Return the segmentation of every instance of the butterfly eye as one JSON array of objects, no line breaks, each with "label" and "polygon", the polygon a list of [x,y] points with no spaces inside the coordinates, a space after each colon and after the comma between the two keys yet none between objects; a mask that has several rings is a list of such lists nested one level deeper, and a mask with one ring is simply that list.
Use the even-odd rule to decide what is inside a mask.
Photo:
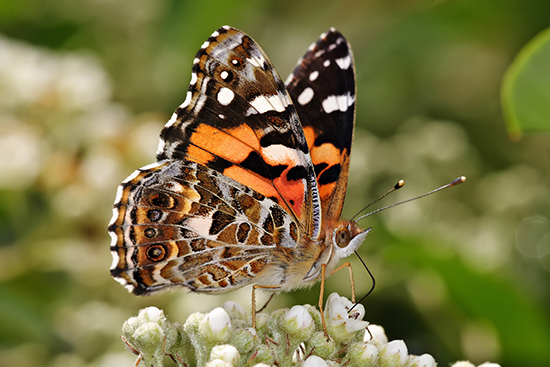
[{"label": "butterfly eye", "polygon": [[148,248],[146,252],[146,254],[149,260],[156,262],[163,260],[165,258],[166,252],[163,246],[156,244],[158,245],[153,245]]},{"label": "butterfly eye", "polygon": [[344,227],[341,227],[336,230],[335,237],[336,244],[341,248],[345,247],[349,244],[350,238],[350,233],[348,229]]}]

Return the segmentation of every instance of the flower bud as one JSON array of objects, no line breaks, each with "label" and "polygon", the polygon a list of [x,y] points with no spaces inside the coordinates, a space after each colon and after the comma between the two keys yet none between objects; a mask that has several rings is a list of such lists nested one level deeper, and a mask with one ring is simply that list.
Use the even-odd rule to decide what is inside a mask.
[{"label": "flower bud", "polygon": [[399,366],[404,365],[409,361],[408,352],[407,348],[405,344],[402,340],[393,340],[385,345],[383,349],[380,352],[380,356],[381,362],[384,361],[387,365],[394,366]]},{"label": "flower bud", "polygon": [[233,364],[227,362],[220,359],[215,359],[210,361],[205,364],[205,367],[233,367]]},{"label": "flower bud", "polygon": [[347,357],[350,363],[349,366],[366,367],[376,366],[378,355],[378,350],[375,345],[368,343],[363,342],[359,342],[351,345],[348,350]]},{"label": "flower bud", "polygon": [[451,367],[475,367],[475,365],[468,361],[457,361],[459,362],[455,362]]},{"label": "flower bud", "polygon": [[259,343],[260,343],[256,329],[250,327],[245,328],[237,330],[232,334],[231,339],[231,343],[239,350],[243,353],[247,353],[257,348]]},{"label": "flower bud", "polygon": [[309,340],[308,344],[311,349],[314,350],[314,354],[324,359],[328,359],[335,352],[336,346],[333,338],[327,339],[323,331],[318,331],[313,334]]},{"label": "flower bud", "polygon": [[411,356],[410,361],[410,363],[411,367],[436,367],[437,365],[435,359],[429,354],[422,354],[424,355],[416,356]]},{"label": "flower bud", "polygon": [[211,351],[210,357],[211,361],[216,360],[221,360],[228,363],[229,365],[233,365],[239,362],[240,356],[238,350],[234,346],[230,345],[219,345],[213,347]]},{"label": "flower bud", "polygon": [[369,324],[365,333],[363,341],[373,343],[377,346],[380,347],[388,343],[388,339],[382,326],[371,324]]},{"label": "flower bud", "polygon": [[314,330],[315,326],[314,322],[311,316],[305,307],[301,306],[293,306],[286,314],[284,317],[284,327],[286,332],[290,335],[291,339],[294,338],[301,340],[308,340],[311,336]]},{"label": "flower bud", "polygon": [[155,307],[150,307],[140,310],[138,317],[133,317],[125,322],[122,329],[125,340],[131,347],[141,353],[146,364],[154,364],[161,360],[166,352],[176,341],[179,335],[174,326],[167,320],[162,311]]},{"label": "flower bud", "polygon": [[231,321],[227,312],[223,308],[219,307],[213,310],[204,317],[199,323],[199,331],[206,339],[215,344],[221,343],[225,343],[229,338],[232,328]]},{"label": "flower bud", "polygon": [[249,316],[249,315],[239,303],[232,301],[228,301],[223,304],[223,307],[227,312],[232,319],[236,319],[247,320]]},{"label": "flower bud", "polygon": [[321,358],[317,356],[312,355],[305,360],[302,366],[303,367],[328,367],[327,363]]}]

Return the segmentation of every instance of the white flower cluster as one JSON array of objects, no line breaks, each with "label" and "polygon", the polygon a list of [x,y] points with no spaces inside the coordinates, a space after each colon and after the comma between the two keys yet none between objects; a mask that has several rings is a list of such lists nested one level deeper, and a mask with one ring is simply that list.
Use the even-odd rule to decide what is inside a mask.
[{"label": "white flower cluster", "polygon": [[[141,310],[138,316],[130,319],[123,325],[123,338],[129,349],[135,353],[149,366],[163,366],[163,357],[168,356],[179,366],[193,365],[211,367],[253,366],[258,367],[275,366],[292,366],[315,367],[342,366],[436,367],[433,356],[426,354],[419,356],[409,355],[405,343],[400,340],[388,341],[383,328],[362,320],[365,311],[362,305],[354,305],[346,298],[334,293],[328,297],[325,312],[326,325],[329,337],[325,336],[321,323],[321,315],[315,307],[307,305],[277,310],[268,315],[263,313],[258,314],[256,330],[250,327],[250,317],[238,303],[228,301],[223,308],[216,308],[207,314],[197,313],[191,314],[184,324],[173,323],[167,320],[162,311],[154,307]],[[452,367],[475,367],[468,362],[458,362]],[[499,367],[495,364],[484,364],[483,367]]]}]

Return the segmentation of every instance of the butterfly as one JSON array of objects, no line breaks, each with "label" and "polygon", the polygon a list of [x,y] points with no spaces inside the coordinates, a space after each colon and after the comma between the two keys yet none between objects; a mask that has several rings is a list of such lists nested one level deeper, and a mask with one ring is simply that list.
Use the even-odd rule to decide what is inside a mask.
[{"label": "butterfly", "polygon": [[113,261],[110,274],[133,294],[146,295],[176,287],[184,287],[195,292],[214,294],[230,291],[249,285],[277,292],[309,287],[336,270],[340,260],[352,254],[366,238],[371,228],[363,231],[355,222],[340,219],[346,193],[355,116],[355,72],[352,52],[346,39],[334,28],[322,34],[300,60],[285,84],[260,46],[242,31],[225,26],[216,31],[204,42],[193,61],[192,74],[185,101],[178,107],[161,132],[156,162],[138,169],[122,182],[118,189],[109,229]]}]

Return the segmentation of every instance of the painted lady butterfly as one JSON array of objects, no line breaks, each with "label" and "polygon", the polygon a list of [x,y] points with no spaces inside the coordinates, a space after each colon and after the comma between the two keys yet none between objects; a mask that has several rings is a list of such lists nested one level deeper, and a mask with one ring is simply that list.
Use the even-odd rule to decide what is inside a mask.
[{"label": "painted lady butterfly", "polygon": [[354,221],[340,221],[346,191],[355,114],[355,79],[353,59],[349,44],[335,28],[323,34],[301,59],[285,85],[261,48],[246,34],[227,25],[215,31],[202,46],[194,59],[190,84],[185,101],[177,109],[160,134],[157,162],[135,171],[119,186],[109,229],[113,259],[111,275],[131,292],[142,295],[182,286],[193,291],[214,294],[233,290],[251,284],[258,288],[284,291],[311,286],[335,269],[340,260],[355,252],[371,229],[361,230]]}]

